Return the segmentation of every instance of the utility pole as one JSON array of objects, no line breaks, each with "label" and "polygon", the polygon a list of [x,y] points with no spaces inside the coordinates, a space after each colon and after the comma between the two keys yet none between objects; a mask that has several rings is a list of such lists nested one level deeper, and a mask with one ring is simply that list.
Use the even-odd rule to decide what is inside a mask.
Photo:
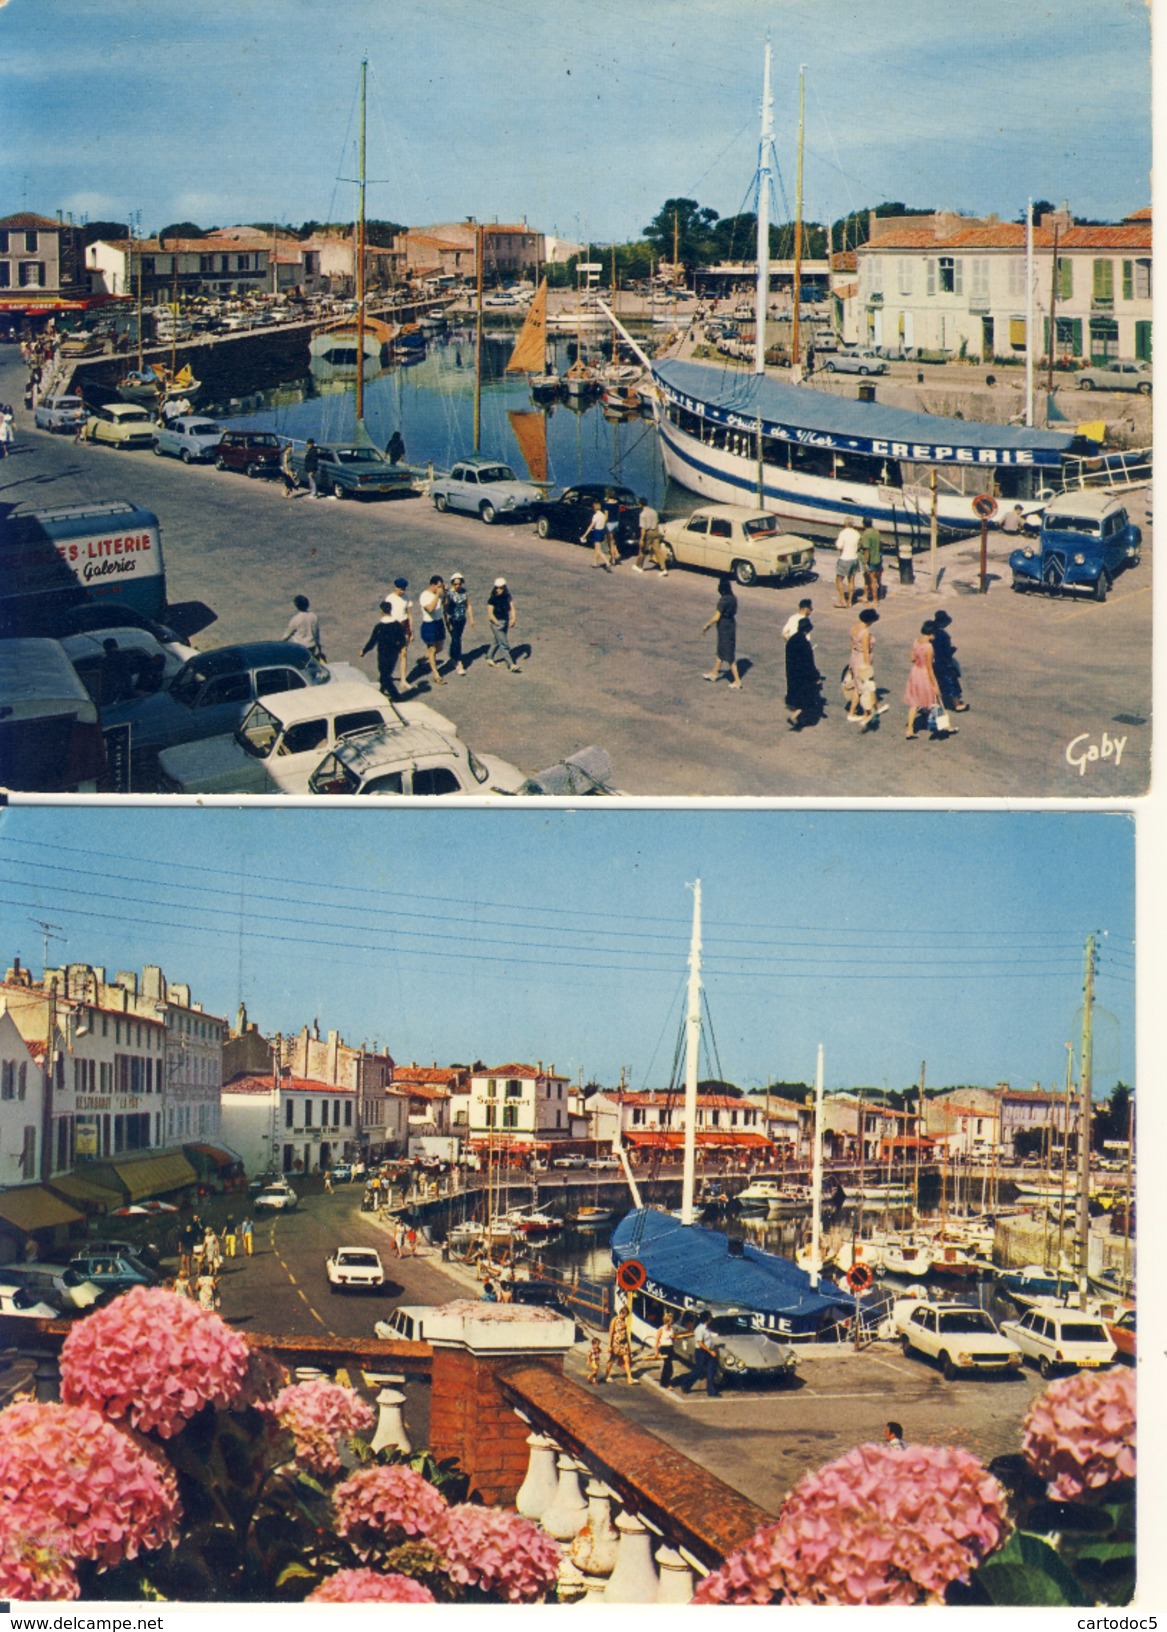
[{"label": "utility pole", "polygon": [[1086,940],[1083,1004],[1083,1019],[1080,1058],[1078,1178],[1079,1188],[1077,1210],[1078,1242],[1078,1279],[1079,1307],[1086,1307],[1089,1258],[1089,1210],[1092,1091],[1092,1048],[1095,954],[1095,937],[1092,932]]},{"label": "utility pole", "polygon": [[693,1223],[693,1198],[695,1183],[695,1152],[697,1105],[698,1055],[700,1034],[701,952],[701,883],[698,879],[694,885],[694,908],[691,943],[686,1024],[685,1129],[681,1222],[687,1226]]}]

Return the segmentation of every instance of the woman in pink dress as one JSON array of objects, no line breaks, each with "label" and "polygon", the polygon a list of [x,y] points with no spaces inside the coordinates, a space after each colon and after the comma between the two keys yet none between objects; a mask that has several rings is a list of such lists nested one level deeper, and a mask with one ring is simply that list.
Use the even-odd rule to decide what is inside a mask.
[{"label": "woman in pink dress", "polygon": [[904,698],[908,710],[906,740],[916,740],[916,720],[920,711],[930,709],[939,704],[940,697],[938,684],[934,673],[932,637],[936,626],[930,619],[922,625],[921,633],[914,641],[911,653],[911,667]]}]

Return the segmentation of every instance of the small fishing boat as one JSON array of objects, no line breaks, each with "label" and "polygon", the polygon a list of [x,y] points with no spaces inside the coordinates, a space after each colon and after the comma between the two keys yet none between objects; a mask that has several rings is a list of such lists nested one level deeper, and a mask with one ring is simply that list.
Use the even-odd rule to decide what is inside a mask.
[{"label": "small fishing boat", "polygon": [[889,1237],[884,1243],[882,1249],[883,1267],[886,1273],[894,1276],[913,1279],[925,1279],[933,1268],[933,1250],[926,1242]]},{"label": "small fishing boat", "polygon": [[566,1220],[576,1228],[582,1230],[598,1229],[610,1223],[616,1214],[613,1208],[596,1205],[582,1205],[566,1216]]},{"label": "small fishing boat", "polygon": [[600,388],[600,380],[596,369],[578,357],[570,366],[563,378],[563,388],[569,397],[579,398],[595,394]]},{"label": "small fishing boat", "polygon": [[527,1239],[547,1239],[560,1232],[563,1226],[563,1219],[532,1207],[518,1209],[514,1209],[504,1215],[502,1222],[510,1224]]},{"label": "small fishing boat", "polygon": [[1016,1269],[999,1271],[996,1278],[996,1286],[1014,1302],[1023,1307],[1029,1307],[1043,1299],[1061,1299],[1074,1284],[1073,1274],[1068,1267],[1059,1273],[1039,1265],[1030,1264]]}]

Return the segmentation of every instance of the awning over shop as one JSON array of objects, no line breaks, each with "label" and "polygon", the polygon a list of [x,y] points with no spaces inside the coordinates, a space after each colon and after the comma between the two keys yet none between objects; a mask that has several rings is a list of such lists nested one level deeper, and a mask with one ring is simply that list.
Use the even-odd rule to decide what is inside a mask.
[{"label": "awning over shop", "polygon": [[104,297],[69,299],[53,296],[10,295],[0,297],[0,311],[22,311],[32,313],[59,311],[83,311],[105,303]]},{"label": "awning over shop", "polygon": [[6,1222],[22,1234],[30,1234],[42,1229],[81,1223],[84,1215],[41,1186],[29,1186],[0,1192],[0,1221]]},{"label": "awning over shop", "polygon": [[189,1157],[194,1156],[203,1158],[211,1162],[216,1168],[224,1168],[243,1164],[243,1156],[225,1147],[204,1143],[188,1143],[183,1146],[184,1153]]},{"label": "awning over shop", "polygon": [[[774,1148],[772,1141],[760,1134],[751,1131],[698,1130],[695,1143],[699,1149],[745,1149],[770,1150]],[[649,1149],[680,1149],[684,1142],[684,1131],[675,1129],[653,1129],[624,1132],[623,1141],[634,1148]]]},{"label": "awning over shop", "polygon": [[122,1204],[122,1194],[74,1174],[53,1178],[49,1187],[53,1193],[89,1209],[105,1208],[112,1210]]},{"label": "awning over shop", "polygon": [[130,1202],[161,1193],[172,1191],[197,1183],[198,1175],[189,1161],[179,1151],[115,1159],[87,1168],[84,1175],[92,1181],[116,1184]]}]

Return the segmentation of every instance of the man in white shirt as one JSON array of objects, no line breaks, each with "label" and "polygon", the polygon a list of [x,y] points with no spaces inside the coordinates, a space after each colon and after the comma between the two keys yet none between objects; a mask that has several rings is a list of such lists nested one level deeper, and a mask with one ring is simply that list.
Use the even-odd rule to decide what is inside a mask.
[{"label": "man in white shirt", "polygon": [[840,531],[837,540],[838,559],[836,569],[836,581],[837,606],[850,608],[854,603],[859,560],[860,533],[849,521]]},{"label": "man in white shirt", "polygon": [[805,598],[799,602],[798,608],[786,621],[782,629],[782,636],[784,641],[788,641],[797,632],[799,624],[802,618],[810,618],[812,610],[812,602],[810,598]]}]

